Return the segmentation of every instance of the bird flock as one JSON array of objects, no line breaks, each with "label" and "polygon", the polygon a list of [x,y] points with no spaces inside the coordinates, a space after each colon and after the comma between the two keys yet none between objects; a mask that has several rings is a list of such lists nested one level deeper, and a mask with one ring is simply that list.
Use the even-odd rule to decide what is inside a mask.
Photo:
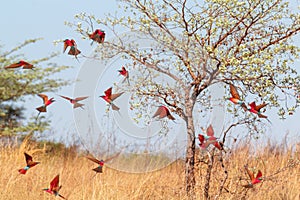
[{"label": "bird flock", "polygon": [[[226,98],[233,103],[239,105],[246,111],[256,114],[260,118],[267,118],[267,116],[263,115],[260,110],[268,104],[264,103],[258,105],[254,102],[249,104],[250,108],[247,107],[245,103],[241,99],[234,84],[230,84],[230,88],[231,98]],[[198,139],[200,143],[199,145],[201,149],[205,149],[212,144],[215,147],[220,150],[223,150],[223,146],[222,142],[218,141],[214,135],[214,131],[211,125],[207,129],[205,134],[199,134]],[[104,91],[104,95],[99,96],[109,104],[113,110],[118,111],[120,108],[112,102],[125,92],[116,93],[112,93],[112,87],[111,87]],[[64,42],[63,53],[69,48],[68,55],[72,55],[78,60],[77,56],[82,53],[77,47],[75,40],[71,39],[66,39],[62,42]],[[62,187],[59,183],[59,175],[56,175],[50,183],[50,187],[42,190],[48,193],[66,199],[66,198],[58,193]],[[37,120],[41,112],[42,113],[47,112],[47,107],[55,102],[54,97],[50,98],[44,94],[37,94],[43,101],[43,105],[35,109],[38,111]],[[120,152],[105,160],[99,160],[92,156],[86,156],[86,158],[94,162],[99,165],[92,170],[97,173],[102,173],[104,164],[105,163],[119,156],[121,152]],[[158,117],[160,119],[165,118],[165,117],[171,120],[175,120],[175,117],[171,115],[171,113],[167,107],[161,104],[157,109],[152,118]],[[242,185],[246,188],[252,188],[254,184],[261,182],[262,178],[262,174],[259,170],[255,178],[254,175],[248,168],[248,166],[245,166],[245,169],[249,176],[251,182],[246,185]],[[41,163],[39,162],[33,161],[32,156],[24,152],[26,162],[26,166],[23,168],[18,170],[20,174],[25,175],[28,170],[33,167]],[[92,33],[87,35],[92,41],[100,44],[104,43],[105,35],[105,31],[98,29]],[[88,98],[88,96],[72,98],[62,95],[58,95],[62,98],[68,100],[72,104],[74,109],[79,108],[84,109],[84,104],[79,102]],[[20,61],[4,67],[6,69],[13,69],[22,67],[22,69],[34,69],[33,65],[21,59]],[[123,66],[119,71],[118,69],[119,75],[124,76],[123,84],[126,80],[129,86],[130,85],[129,78],[129,73],[127,69]]]}]

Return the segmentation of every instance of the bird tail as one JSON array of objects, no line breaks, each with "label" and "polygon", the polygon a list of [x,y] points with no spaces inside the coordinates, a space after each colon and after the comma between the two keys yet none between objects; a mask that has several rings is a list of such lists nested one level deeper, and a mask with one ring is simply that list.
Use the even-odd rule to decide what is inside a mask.
[{"label": "bird tail", "polygon": [[28,170],[26,170],[23,168],[18,170],[20,174],[24,174],[25,175],[27,171]]}]

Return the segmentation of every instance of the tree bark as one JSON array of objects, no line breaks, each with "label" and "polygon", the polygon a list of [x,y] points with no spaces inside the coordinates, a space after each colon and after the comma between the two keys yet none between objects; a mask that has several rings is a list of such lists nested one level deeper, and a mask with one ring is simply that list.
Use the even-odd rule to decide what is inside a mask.
[{"label": "tree bark", "polygon": [[186,154],[185,171],[186,189],[187,195],[189,200],[193,200],[196,199],[195,188],[195,183],[196,185],[195,178],[194,168],[195,162],[195,133],[193,120],[192,113],[193,109],[191,105],[187,107],[186,111],[187,117],[186,121],[187,127],[187,145]]}]

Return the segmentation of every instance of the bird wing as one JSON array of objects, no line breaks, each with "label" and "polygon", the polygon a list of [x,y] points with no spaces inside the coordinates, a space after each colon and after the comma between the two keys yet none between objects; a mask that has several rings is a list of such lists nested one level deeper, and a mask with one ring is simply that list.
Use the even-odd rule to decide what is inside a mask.
[{"label": "bird wing", "polygon": [[45,104],[48,100],[48,96],[44,94],[38,94],[38,96],[42,98],[44,103]]},{"label": "bird wing", "polygon": [[31,161],[32,163],[32,156],[28,155],[30,154],[24,153],[26,162],[28,166],[30,163]]},{"label": "bird wing", "polygon": [[214,136],[214,131],[212,125],[211,125],[207,128],[206,133],[208,136]]},{"label": "bird wing", "polygon": [[255,110],[259,111],[259,110],[267,105],[267,103],[263,103],[259,105],[257,105],[255,106]]},{"label": "bird wing", "polygon": [[253,109],[255,110],[256,106],[256,103],[254,101],[250,103],[249,106]]},{"label": "bird wing", "polygon": [[105,163],[108,162],[117,157],[120,155],[121,151],[112,156],[104,160],[106,161],[104,161]]},{"label": "bird wing", "polygon": [[13,68],[17,68],[21,66],[19,62],[17,63],[16,63],[3,67],[6,69]]},{"label": "bird wing", "polygon": [[112,87],[111,87],[104,92],[106,97],[109,99],[111,99],[112,91]]},{"label": "bird wing", "polygon": [[203,143],[205,139],[204,135],[200,134],[198,134],[198,139],[202,145],[202,143]]},{"label": "bird wing", "polygon": [[50,183],[50,190],[53,191],[58,191],[58,190],[59,186],[58,188],[59,182],[59,175],[57,175]]},{"label": "bird wing", "polygon": [[252,183],[253,179],[254,181],[254,176],[253,172],[249,170],[247,165],[244,166],[247,173]]},{"label": "bird wing", "polygon": [[235,86],[231,84],[230,85],[230,92],[233,98],[238,99],[240,99],[240,97]]},{"label": "bird wing", "polygon": [[256,179],[258,179],[262,177],[262,172],[259,170],[256,176]]},{"label": "bird wing", "polygon": [[86,158],[98,164],[102,163],[97,159],[91,156],[85,156]]},{"label": "bird wing", "polygon": [[64,53],[69,45],[68,46],[67,41],[64,41],[64,45],[63,52]]},{"label": "bird wing", "polygon": [[112,102],[114,100],[123,94],[125,92],[120,92],[122,93],[111,94],[110,100],[111,98]]},{"label": "bird wing", "polygon": [[59,96],[67,100],[71,101],[72,99],[68,97],[60,95]]},{"label": "bird wing", "polygon": [[78,97],[74,99],[76,101],[80,101],[85,99],[89,97],[87,96],[83,97]]}]

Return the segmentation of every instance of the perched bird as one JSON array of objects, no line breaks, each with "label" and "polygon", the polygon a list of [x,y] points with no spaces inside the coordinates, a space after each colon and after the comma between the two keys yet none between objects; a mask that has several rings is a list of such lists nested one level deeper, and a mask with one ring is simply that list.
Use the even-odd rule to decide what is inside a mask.
[{"label": "perched bird", "polygon": [[118,70],[119,74],[125,77],[123,81],[121,82],[124,83],[126,79],[128,83],[128,85],[130,85],[129,80],[129,73],[123,65],[121,70]]},{"label": "perched bird", "polygon": [[31,156],[26,153],[24,153],[26,161],[26,165],[27,164],[24,168],[18,170],[20,174],[26,174],[27,170],[30,168],[31,168],[40,163],[41,162],[36,162],[32,160],[32,156]]},{"label": "perched bird", "polygon": [[57,175],[50,183],[50,188],[48,188],[42,189],[46,192],[52,194],[56,196],[58,196],[64,199],[66,199],[66,198],[59,194],[59,190],[60,190],[62,186],[60,185],[59,187],[59,175]]},{"label": "perched bird", "polygon": [[248,188],[253,188],[254,185],[261,182],[262,180],[262,173],[259,169],[257,174],[255,178],[254,176],[254,173],[253,172],[249,170],[247,165],[243,166],[245,167],[245,169],[249,176],[251,183],[249,183],[245,185],[243,185],[243,187]]},{"label": "perched bird", "polygon": [[166,117],[167,117],[172,120],[176,120],[175,119],[171,114],[169,110],[166,106],[160,106],[155,113],[152,118],[153,118],[157,116],[159,116],[160,119]]},{"label": "perched bird", "polygon": [[242,108],[246,111],[247,111],[247,107],[246,105],[241,99],[237,91],[236,87],[232,84],[230,84],[230,89],[231,97],[226,99],[230,100],[233,103],[242,106]]},{"label": "perched bird", "polygon": [[224,149],[223,148],[221,142],[217,141],[217,139],[214,135],[214,131],[212,127],[212,125],[211,125],[207,128],[206,133],[206,135],[198,134],[198,137],[200,144],[199,144],[202,149],[206,149],[210,144],[212,144],[217,148],[220,150]]},{"label": "perched bird", "polygon": [[105,163],[115,158],[120,155],[121,152],[118,153],[111,157],[106,159],[105,161],[101,159],[102,160],[99,160],[95,158],[92,156],[86,156],[86,158],[98,164],[99,166],[93,169],[93,171],[95,171],[97,173],[103,173],[103,169],[104,163]]},{"label": "perched bird", "polygon": [[124,93],[124,92],[113,94],[112,93],[112,87],[111,87],[104,92],[106,94],[99,97],[103,98],[107,103],[109,103],[111,105],[113,110],[118,110],[121,108],[117,107],[114,103],[113,105],[113,101]]},{"label": "perched bird", "polygon": [[63,53],[65,52],[68,47],[70,47],[70,49],[68,53],[70,55],[74,55],[77,60],[77,55],[81,53],[81,51],[77,48],[77,44],[76,43],[73,39],[69,40],[70,39],[65,39],[64,42],[64,46]]},{"label": "perched bird", "polygon": [[60,95],[59,96],[65,99],[70,101],[71,105],[72,103],[73,105],[74,110],[75,108],[80,107],[83,109],[84,104],[78,103],[78,102],[87,98],[88,98],[88,96],[82,97],[78,97],[74,99],[64,96]]},{"label": "perched bird", "polygon": [[33,69],[34,67],[33,65],[29,63],[22,60],[21,60],[18,62],[4,67],[5,69],[16,68],[22,67],[24,69]]},{"label": "perched bird", "polygon": [[89,38],[93,40],[94,41],[98,42],[99,43],[103,43],[105,38],[105,32],[103,30],[97,29],[93,32],[94,33],[88,34]]},{"label": "perched bird", "polygon": [[37,95],[43,99],[43,102],[45,104],[35,109],[38,110],[40,112],[47,112],[47,108],[46,110],[47,106],[48,106],[54,102],[55,102],[54,98],[52,98],[48,99],[48,96],[44,94],[39,94]]},{"label": "perched bird", "polygon": [[261,105],[256,105],[256,104],[253,100],[253,102],[249,104],[250,108],[249,110],[248,108],[249,111],[253,113],[258,115],[259,118],[267,118],[267,116],[266,116],[262,114],[261,115],[260,109],[266,106],[268,104],[264,103],[260,104]]}]

